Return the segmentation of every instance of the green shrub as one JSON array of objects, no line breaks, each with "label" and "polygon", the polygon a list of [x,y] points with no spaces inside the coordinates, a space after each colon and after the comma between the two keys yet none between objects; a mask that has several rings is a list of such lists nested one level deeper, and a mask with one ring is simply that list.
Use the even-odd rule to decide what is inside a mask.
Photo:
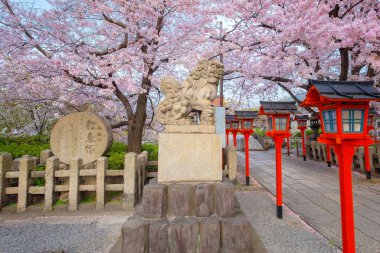
[{"label": "green shrub", "polygon": [[42,151],[50,148],[50,144],[23,144],[12,143],[8,144],[0,144],[0,152],[6,152],[11,153],[14,158],[18,158],[24,155],[28,155],[35,156],[39,157],[41,152]]},{"label": "green shrub", "polygon": [[156,144],[151,144],[147,143],[142,145],[142,151],[147,151],[148,153],[148,160],[151,161],[157,161],[158,159],[158,145]]},{"label": "green shrub", "polygon": [[311,129],[306,129],[305,133],[306,133],[307,136],[311,135],[313,132]]},{"label": "green shrub", "polygon": [[262,138],[266,136],[265,131],[259,128],[255,128],[255,130],[254,130],[257,135]]},{"label": "green shrub", "polygon": [[124,163],[124,158],[126,153],[124,152],[119,152],[121,153],[114,152],[116,153],[108,153],[108,169],[113,170],[119,170],[123,169]]},{"label": "green shrub", "polygon": [[126,150],[127,146],[123,143],[117,142],[113,142],[107,154],[112,153],[117,153],[126,152]]}]

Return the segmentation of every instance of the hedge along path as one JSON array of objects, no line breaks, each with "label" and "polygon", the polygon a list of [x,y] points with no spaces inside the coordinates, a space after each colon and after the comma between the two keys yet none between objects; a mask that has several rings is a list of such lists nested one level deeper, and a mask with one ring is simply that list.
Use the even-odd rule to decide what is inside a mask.
[{"label": "hedge along path", "polygon": [[[0,153],[0,210],[9,203],[8,199],[9,195],[17,195],[17,212],[22,212],[26,211],[29,199],[31,195],[36,194],[44,195],[44,210],[52,210],[53,204],[55,200],[56,193],[69,192],[69,210],[74,211],[78,209],[78,204],[80,201],[80,192],[96,192],[96,209],[104,209],[106,192],[108,191],[117,192],[123,192],[123,208],[133,208],[142,198],[144,184],[146,177],[146,167],[148,164],[148,152],[145,151],[138,155],[135,153],[128,153],[125,155],[124,170],[108,170],[108,157],[101,157],[96,160],[96,169],[83,169],[83,163],[81,158],[72,158],[70,165],[70,170],[59,170],[60,162],[58,158],[54,156],[50,157],[46,160],[46,171],[35,171],[36,165],[36,159],[29,156],[25,156],[18,160],[19,166],[19,170],[12,170],[13,164],[13,159],[10,153]],[[96,177],[96,184],[92,185],[80,185],[81,177]],[[107,177],[123,177],[123,183],[119,184],[107,184]],[[33,186],[31,182],[33,178],[45,178],[45,186]],[[56,184],[58,178],[69,178],[69,183],[65,184]],[[17,181],[17,186],[10,187],[10,180]],[[47,150],[42,152],[48,153]]]}]

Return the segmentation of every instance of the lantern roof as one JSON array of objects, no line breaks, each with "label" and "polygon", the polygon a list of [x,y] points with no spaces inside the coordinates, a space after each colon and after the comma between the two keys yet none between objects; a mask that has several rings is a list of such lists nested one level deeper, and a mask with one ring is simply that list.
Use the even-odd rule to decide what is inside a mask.
[{"label": "lantern roof", "polygon": [[234,115],[225,115],[226,122],[230,122],[234,120],[236,120],[236,116]]},{"label": "lantern roof", "polygon": [[297,120],[308,120],[309,118],[309,116],[307,115],[295,115],[294,119]]},{"label": "lantern roof", "polygon": [[311,87],[308,92],[305,99],[300,106],[310,107],[311,106],[317,106],[322,101],[345,101],[349,102],[362,101],[373,101],[380,100],[380,91],[372,85],[375,83],[372,81],[351,81],[313,80],[309,79],[309,84]]},{"label": "lantern roof", "polygon": [[235,114],[238,119],[253,119],[258,118],[258,111],[235,111]]},{"label": "lantern roof", "polygon": [[260,113],[271,114],[285,114],[298,113],[297,107],[295,101],[285,102],[278,102],[264,101],[260,101],[261,106],[260,111]]}]

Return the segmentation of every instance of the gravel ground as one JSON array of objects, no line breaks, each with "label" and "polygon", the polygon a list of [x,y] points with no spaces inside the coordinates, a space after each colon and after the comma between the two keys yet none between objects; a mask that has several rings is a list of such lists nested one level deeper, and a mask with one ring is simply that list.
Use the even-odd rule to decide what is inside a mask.
[{"label": "gravel ground", "polygon": [[306,253],[304,252],[332,253],[341,252],[338,248],[332,245],[326,238],[322,236],[312,228],[305,223],[294,213],[289,209],[284,206],[283,212],[283,219],[278,219],[276,216],[275,198],[264,189],[257,189],[254,191],[236,192],[241,208],[250,220],[252,225],[259,236],[265,247],[270,253]]},{"label": "gravel ground", "polygon": [[30,253],[34,252],[39,253],[44,252],[74,253],[78,252],[83,253],[89,252],[94,253],[98,252],[101,253],[108,252],[120,235],[120,230],[123,223],[127,220],[128,216],[94,216],[90,217],[76,216],[68,216],[58,217],[42,217],[26,220],[13,220],[0,222],[0,253]]}]

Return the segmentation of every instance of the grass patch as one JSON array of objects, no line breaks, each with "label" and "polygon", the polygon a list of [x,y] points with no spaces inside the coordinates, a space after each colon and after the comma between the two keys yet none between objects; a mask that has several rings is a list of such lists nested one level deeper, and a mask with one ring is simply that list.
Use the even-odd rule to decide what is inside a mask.
[{"label": "grass patch", "polygon": [[85,197],[81,200],[82,205],[83,204],[87,204],[96,202],[96,196],[87,196]]},{"label": "grass patch", "polygon": [[63,200],[57,199],[59,200],[55,201],[54,205],[56,206],[61,205],[67,205],[68,203],[68,201],[67,200]]},{"label": "grass patch", "polygon": [[9,203],[5,206],[13,207],[11,206],[15,206],[18,204],[15,202],[10,202],[12,203]]},{"label": "grass patch", "polygon": [[45,178],[34,178],[33,181],[33,186],[45,186]]},{"label": "grass patch", "polygon": [[45,166],[36,166],[34,170],[37,171],[45,171]]}]

